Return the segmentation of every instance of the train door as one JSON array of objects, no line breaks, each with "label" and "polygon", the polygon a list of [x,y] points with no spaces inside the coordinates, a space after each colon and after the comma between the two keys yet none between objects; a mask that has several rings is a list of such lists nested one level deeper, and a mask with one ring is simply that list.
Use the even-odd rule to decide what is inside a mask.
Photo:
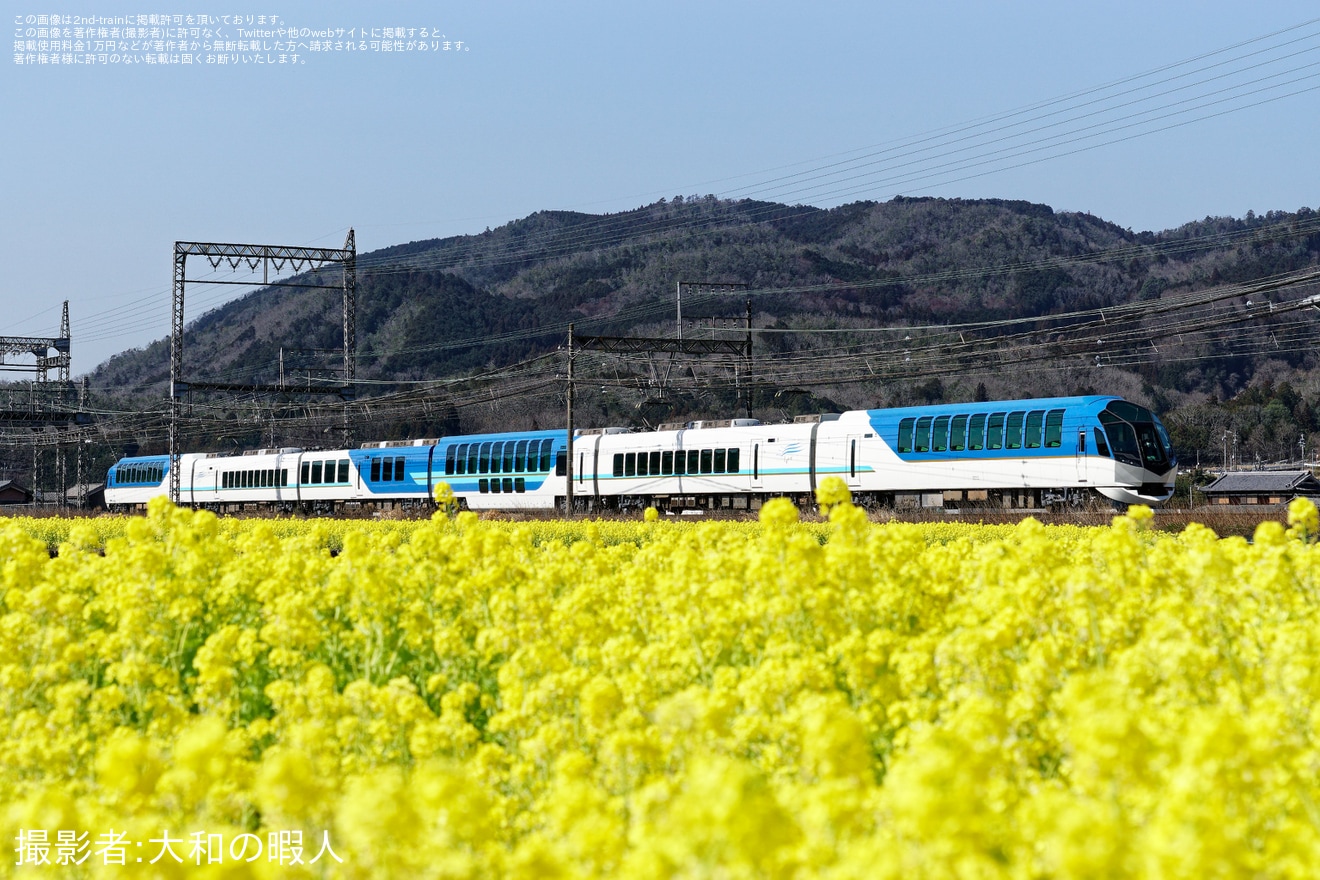
[{"label": "train door", "polygon": [[1087,434],[1084,427],[1078,429],[1077,440],[1077,448],[1075,458],[1075,472],[1078,483],[1085,483],[1087,476],[1086,459]]},{"label": "train door", "polygon": [[751,463],[751,487],[754,489],[759,489],[763,487],[763,483],[761,475],[760,448],[762,444],[754,442],[752,446]]},{"label": "train door", "polygon": [[858,434],[849,434],[846,439],[845,456],[845,482],[851,488],[861,487],[861,442],[862,436]]}]

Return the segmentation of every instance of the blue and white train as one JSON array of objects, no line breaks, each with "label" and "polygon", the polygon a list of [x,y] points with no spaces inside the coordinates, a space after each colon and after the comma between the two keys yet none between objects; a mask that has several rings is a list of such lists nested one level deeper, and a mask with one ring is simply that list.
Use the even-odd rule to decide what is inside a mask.
[{"label": "blue and white train", "polygon": [[[576,431],[572,451],[575,507],[590,511],[654,506],[663,510],[750,510],[770,497],[787,496],[807,505],[822,478],[840,476],[862,504],[902,507],[1038,507],[1078,502],[1098,494],[1120,504],[1160,504],[1173,494],[1177,460],[1164,426],[1150,410],[1113,396],[1087,396],[849,411],[769,424],[746,418],[665,425],[654,431],[613,428]],[[225,512],[268,507],[287,512],[330,513],[349,507],[430,504],[437,483],[447,483],[465,507],[475,510],[563,510],[567,498],[568,447],[563,431],[524,431],[366,444],[345,450],[263,449],[238,454],[196,453],[180,455],[180,503]],[[111,508],[133,508],[169,490],[168,455],[121,459],[109,472],[105,499]]]}]

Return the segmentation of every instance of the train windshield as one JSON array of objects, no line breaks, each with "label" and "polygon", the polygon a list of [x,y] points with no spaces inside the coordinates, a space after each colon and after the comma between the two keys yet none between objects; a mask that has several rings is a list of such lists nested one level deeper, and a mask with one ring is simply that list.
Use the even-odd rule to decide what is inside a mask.
[{"label": "train windshield", "polygon": [[1149,410],[1126,401],[1112,401],[1099,416],[1115,460],[1161,473],[1176,465],[1177,460],[1168,434],[1161,422]]}]

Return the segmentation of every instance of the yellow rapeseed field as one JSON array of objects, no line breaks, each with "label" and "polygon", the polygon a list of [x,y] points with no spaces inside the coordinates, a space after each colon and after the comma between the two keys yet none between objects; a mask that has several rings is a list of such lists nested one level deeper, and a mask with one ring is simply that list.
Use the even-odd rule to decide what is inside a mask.
[{"label": "yellow rapeseed field", "polygon": [[875,524],[827,483],[828,524],[803,525],[788,501],[767,503],[758,523],[491,523],[467,513],[420,523],[234,522],[153,502],[147,517],[77,523],[55,537],[40,522],[0,518],[0,825],[9,844],[0,877],[702,878],[1312,878],[1320,875],[1320,529],[1315,506],[1295,501],[1285,526],[1266,522],[1249,542],[1193,526],[1177,536],[1149,530],[1149,511],[1138,507],[1106,528]]}]

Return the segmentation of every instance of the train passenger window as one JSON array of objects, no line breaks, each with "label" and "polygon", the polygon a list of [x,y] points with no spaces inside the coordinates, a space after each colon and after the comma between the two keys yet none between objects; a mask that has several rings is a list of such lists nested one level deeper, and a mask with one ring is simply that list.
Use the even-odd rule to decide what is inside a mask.
[{"label": "train passenger window", "polygon": [[251,488],[251,472],[246,470],[242,472],[243,476],[243,488]]},{"label": "train passenger window", "polygon": [[548,472],[551,467],[551,463],[552,447],[553,441],[549,439],[541,440],[540,454],[539,471],[544,472]]},{"label": "train passenger window", "polygon": [[[370,461],[370,480],[378,483],[381,479],[381,462],[379,458],[372,458]],[[308,463],[303,462],[302,480],[303,484],[308,482]]]},{"label": "train passenger window", "polygon": [[515,457],[516,443],[513,441],[508,441],[504,444],[502,472],[507,473],[512,473],[515,469]]},{"label": "train passenger window", "polygon": [[738,474],[740,470],[740,450],[737,448],[730,448],[727,453],[727,462],[726,473]]},{"label": "train passenger window", "polygon": [[986,449],[993,450],[997,450],[1003,448],[1003,433],[1005,417],[1005,413],[994,413],[989,416],[987,427],[987,434]]},{"label": "train passenger window", "polygon": [[502,480],[503,493],[511,493],[514,491],[513,484],[513,478],[509,477],[504,477]]},{"label": "train passenger window", "polygon": [[1094,428],[1094,435],[1098,453],[1106,457],[1112,457],[1109,450],[1104,434],[1099,428]]},{"label": "train passenger window", "polygon": [[653,451],[649,453],[649,471],[652,476],[661,475],[661,453],[658,451]]},{"label": "train passenger window", "polygon": [[624,455],[621,453],[614,453],[613,458],[612,475],[615,477],[620,477],[624,476]]},{"label": "train passenger window", "polygon": [[517,441],[514,462],[514,466],[513,470],[516,472],[524,472],[528,470],[527,463],[527,458],[528,440]]},{"label": "train passenger window", "polygon": [[493,444],[490,461],[490,472],[495,473],[500,473],[502,469],[503,455],[505,443],[501,441]]},{"label": "train passenger window", "polygon": [[322,484],[323,464],[321,461],[314,461],[311,466],[311,478],[310,482],[313,484]]},{"label": "train passenger window", "polygon": [[337,482],[342,483],[349,483],[350,463],[348,459],[341,459],[338,463],[338,469]]},{"label": "train passenger window", "polygon": [[637,453],[637,475],[642,476],[647,476],[649,473],[649,458],[647,452]]},{"label": "train passenger window", "polygon": [[491,449],[493,444],[490,442],[485,442],[480,444],[478,472],[483,473],[489,473],[491,468]]},{"label": "train passenger window", "polygon": [[724,473],[726,468],[726,462],[727,450],[723,449],[715,449],[713,457],[713,473]]},{"label": "train passenger window", "polygon": [[1061,447],[1062,426],[1064,411],[1060,409],[1048,411],[1045,419],[1044,444],[1045,448],[1057,448]]},{"label": "train passenger window", "polygon": [[930,435],[933,417],[924,417],[917,420],[914,445],[914,451],[919,452],[926,452],[930,451]]},{"label": "train passenger window", "polygon": [[625,457],[625,470],[624,475],[630,477],[636,475],[636,453],[627,453]]},{"label": "train passenger window", "polygon": [[699,450],[687,450],[687,474],[692,475],[700,473],[700,454]]},{"label": "train passenger window", "polygon": [[286,468],[280,470],[280,487],[288,487],[288,469]]},{"label": "train passenger window", "polygon": [[661,474],[666,476],[673,475],[674,471],[674,455],[673,451],[663,451],[661,458]]},{"label": "train passenger window", "polygon": [[479,492],[483,494],[489,493],[490,489],[490,480],[486,478],[479,479]]},{"label": "train passenger window", "polygon": [[969,416],[963,415],[953,417],[951,424],[950,433],[949,449],[952,451],[964,451],[966,444],[966,430]]},{"label": "train passenger window", "polygon": [[1024,448],[1040,448],[1042,443],[1042,427],[1045,415],[1044,411],[1037,410],[1027,413],[1024,434]]},{"label": "train passenger window", "polygon": [[405,479],[404,470],[404,465],[405,459],[402,457],[397,457],[394,461],[394,481],[402,481]]},{"label": "train passenger window", "polygon": [[948,432],[950,417],[946,416],[942,416],[935,419],[933,427],[932,446],[932,451],[937,452],[942,452],[947,451],[948,445]]},{"label": "train passenger window", "polygon": [[269,470],[263,470],[261,473],[262,482],[261,484],[262,488],[270,488],[273,484],[273,472]]},{"label": "train passenger window", "polygon": [[1005,435],[1005,448],[1010,449],[1017,449],[1022,447],[1022,430],[1025,413],[1021,411],[1017,411],[1009,414],[1008,416]]},{"label": "train passenger window", "polygon": [[567,455],[565,451],[561,451],[557,453],[555,463],[555,474],[558,476],[566,476],[567,472]]},{"label": "train passenger window", "polygon": [[674,465],[674,475],[680,476],[685,475],[687,471],[686,467],[687,455],[686,451],[679,450],[675,452]]},{"label": "train passenger window", "polygon": [[514,480],[514,491],[517,493],[525,493],[525,477],[516,477]]},{"label": "train passenger window", "polygon": [[457,466],[457,447],[453,445],[449,445],[446,452],[445,469],[445,475],[455,475]]},{"label": "train passenger window", "polygon": [[712,473],[712,450],[708,449],[700,450],[700,470],[701,474],[708,474]]},{"label": "train passenger window", "polygon": [[467,458],[468,444],[461,444],[456,447],[454,471],[455,475],[465,475],[467,472]]},{"label": "train passenger window", "polygon": [[915,423],[915,418],[905,418],[900,421],[897,444],[897,451],[900,453],[908,453],[913,451],[913,431]]},{"label": "train passenger window", "polygon": [[466,466],[465,471],[467,475],[478,474],[479,456],[480,443],[471,443],[464,446],[466,450]]}]

